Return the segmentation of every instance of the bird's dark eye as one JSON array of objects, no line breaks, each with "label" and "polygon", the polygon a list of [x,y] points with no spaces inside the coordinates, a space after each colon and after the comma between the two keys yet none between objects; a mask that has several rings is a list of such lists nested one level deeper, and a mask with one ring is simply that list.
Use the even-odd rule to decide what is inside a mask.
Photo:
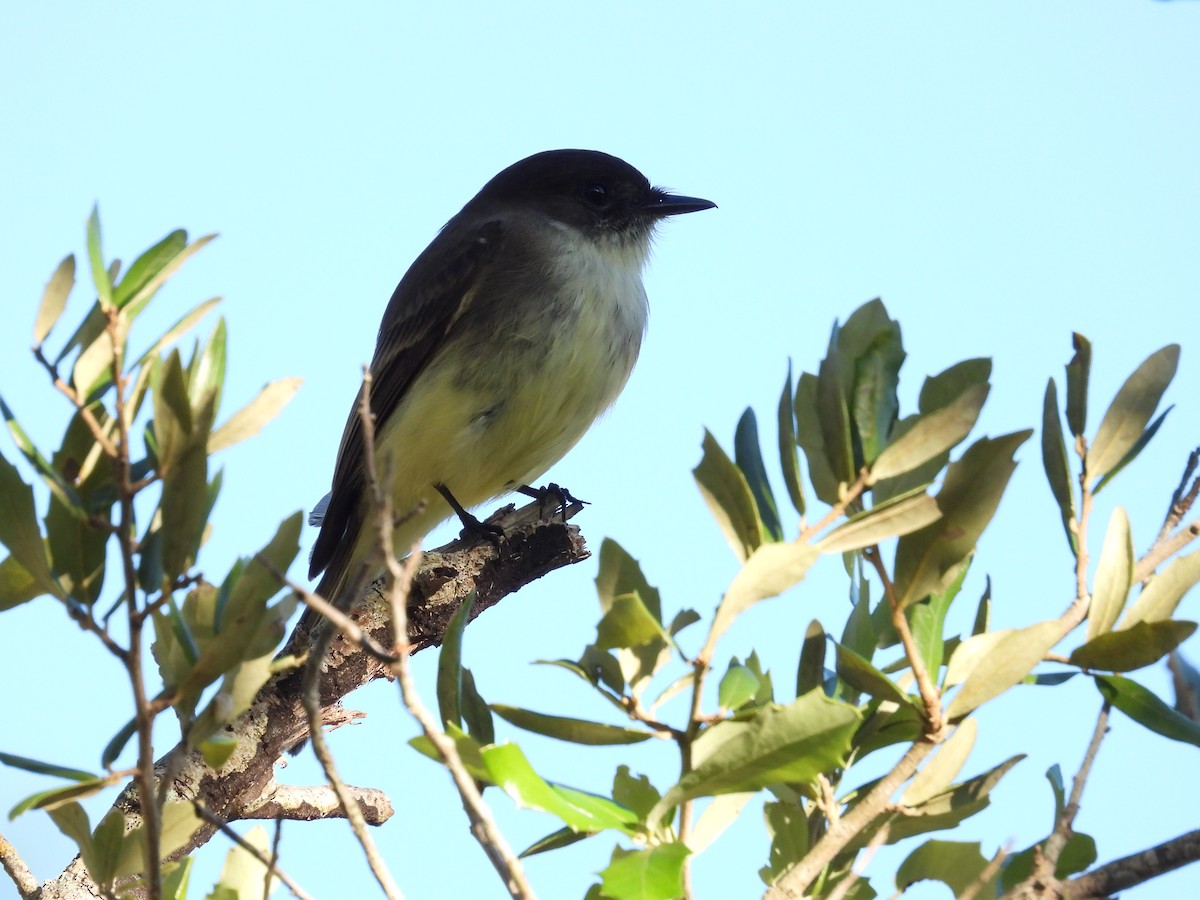
[{"label": "bird's dark eye", "polygon": [[598,183],[592,183],[584,187],[583,194],[583,199],[590,206],[596,209],[605,209],[609,204],[608,191],[605,185]]}]

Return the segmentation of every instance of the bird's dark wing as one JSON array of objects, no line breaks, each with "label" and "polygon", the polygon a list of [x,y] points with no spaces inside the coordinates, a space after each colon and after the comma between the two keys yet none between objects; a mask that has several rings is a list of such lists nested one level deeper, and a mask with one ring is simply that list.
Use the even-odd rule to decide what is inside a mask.
[{"label": "bird's dark wing", "polygon": [[[498,255],[506,237],[503,222],[492,220],[459,233],[445,232],[414,262],[394,292],[383,317],[372,365],[371,406],[377,429],[383,426],[442,343]],[[330,497],[310,559],[309,578],[330,567],[345,565],[361,523],[357,521],[364,482],[364,444],[357,397],[349,414],[337,458]]]}]

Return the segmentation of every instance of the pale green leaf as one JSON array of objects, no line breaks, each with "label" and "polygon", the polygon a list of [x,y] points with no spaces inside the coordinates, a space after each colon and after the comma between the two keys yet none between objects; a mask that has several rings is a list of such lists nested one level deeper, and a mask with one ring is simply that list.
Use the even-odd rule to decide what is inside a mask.
[{"label": "pale green leaf", "polygon": [[1105,414],[1087,452],[1085,470],[1090,484],[1120,462],[1135,445],[1153,416],[1166,389],[1176,373],[1180,347],[1176,344],[1170,344],[1148,357],[1123,384]]},{"label": "pale green leaf", "polygon": [[1116,507],[1111,515],[1093,582],[1092,596],[1088,614],[1086,637],[1089,641],[1111,630],[1125,604],[1132,581],[1134,558],[1129,520],[1126,511],[1121,507]]},{"label": "pale green leaf", "polygon": [[1062,637],[1062,624],[1057,620],[1049,620],[1007,633],[974,668],[963,682],[946,710],[946,717],[952,720],[968,713],[985,702],[1001,694],[1022,681]]}]

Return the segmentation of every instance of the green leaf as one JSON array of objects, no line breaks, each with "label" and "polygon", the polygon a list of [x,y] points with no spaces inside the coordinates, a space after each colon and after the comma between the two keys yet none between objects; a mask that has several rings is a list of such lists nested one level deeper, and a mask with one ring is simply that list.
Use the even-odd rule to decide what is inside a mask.
[{"label": "green leaf", "polygon": [[[187,742],[189,747],[195,748],[210,741],[251,707],[260,690],[275,672],[272,653],[268,650],[264,655],[238,663],[224,675],[220,688],[197,717],[187,732]],[[290,597],[276,608],[277,617],[276,640],[269,642],[272,647],[283,634],[283,624],[294,609],[295,600]]]},{"label": "green leaf", "polygon": [[[227,854],[215,891],[227,890],[235,900],[246,900],[264,898],[271,888],[263,889],[267,881],[268,869],[256,856],[239,845],[234,845]],[[263,857],[270,858],[270,842],[265,829],[261,825],[257,825],[247,831],[243,838],[250,846],[259,851]],[[275,883],[276,879],[272,876],[271,883]]]},{"label": "green leaf", "polygon": [[986,384],[989,380],[993,364],[989,358],[973,358],[955,364],[935,376],[927,377],[923,383],[918,402],[919,412],[924,415],[946,407],[952,403],[975,385]]},{"label": "green leaf", "polygon": [[518,858],[523,859],[551,850],[560,849],[594,836],[597,832],[575,832],[568,828],[562,828],[533,843],[518,854]]},{"label": "green leaf", "polygon": [[[1009,758],[1004,762],[982,774],[945,790],[922,803],[908,808],[906,814],[892,819],[887,843],[892,844],[912,836],[953,827],[986,808],[990,803],[989,794],[1009,770],[1026,757],[1023,753]],[[864,845],[871,838],[869,831],[858,836],[852,846]]]},{"label": "green leaf", "polygon": [[906,611],[915,645],[928,671],[935,678],[942,664],[946,646],[944,631],[945,619],[951,604],[961,590],[973,557],[969,556],[958,567],[955,575],[946,590],[933,594],[926,600],[912,605]]},{"label": "green leaf", "polygon": [[183,250],[187,243],[186,231],[176,229],[140,255],[129,268],[124,277],[116,287],[113,294],[113,303],[118,308],[122,308],[157,275],[164,269],[167,264]]},{"label": "green leaf", "polygon": [[101,757],[101,765],[106,769],[111,767],[129,741],[137,732],[137,719],[135,717],[128,720],[106,745]]},{"label": "green leaf", "polygon": [[755,603],[782,593],[800,582],[820,554],[815,548],[807,544],[789,543],[764,544],[755,550],[735,576],[717,608],[704,649],[700,653],[706,659],[710,659],[717,641],[739,615]]},{"label": "green leaf", "polygon": [[1125,510],[1121,507],[1116,507],[1111,515],[1095,576],[1089,612],[1086,636],[1089,641],[1110,631],[1125,604],[1132,581],[1134,558],[1129,520]]},{"label": "green leaf", "polygon": [[602,649],[639,647],[665,637],[665,633],[661,624],[648,609],[638,594],[627,594],[615,598],[597,625],[597,635],[596,646]]},{"label": "green leaf", "polygon": [[126,821],[123,811],[117,808],[111,808],[103,817],[90,837],[90,852],[84,855],[83,860],[90,876],[100,885],[111,885],[121,858],[125,841]]},{"label": "green leaf", "polygon": [[238,745],[237,739],[230,735],[216,734],[198,743],[198,748],[207,766],[215,772],[219,771],[231,757]]},{"label": "green leaf", "polygon": [[476,591],[472,589],[452,617],[444,635],[438,662],[436,693],[439,711],[443,724],[462,725],[462,645],[465,629],[470,620],[470,612],[477,598]]},{"label": "green leaf", "polygon": [[686,841],[687,846],[696,854],[704,852],[740,815],[745,806],[755,797],[757,792],[746,792],[742,793],[725,794],[713,799],[702,811]]},{"label": "green leaf", "polygon": [[1156,622],[1170,618],[1186,593],[1200,581],[1200,551],[1187,556],[1175,558],[1162,572],[1155,575],[1143,589],[1138,597],[1128,609],[1121,621],[1120,628],[1126,628],[1143,621]]},{"label": "green leaf", "polygon": [[821,362],[818,369],[816,392],[818,422],[821,432],[826,458],[831,472],[838,482],[853,483],[856,473],[850,414],[847,407],[846,390],[842,379],[841,364],[837,347],[838,327],[834,327],[827,355]]},{"label": "green leaf", "polygon": [[765,529],[759,516],[753,493],[743,472],[725,453],[707,429],[702,444],[703,458],[693,470],[693,475],[704,499],[734,552],[743,562],[766,541]]},{"label": "green leaf", "polygon": [[777,412],[778,428],[778,445],[781,468],[789,497],[795,509],[802,517],[805,513],[806,505],[797,449],[797,438],[792,385],[792,375],[791,362],[789,358],[787,375],[781,393]]},{"label": "green leaf", "polygon": [[1032,431],[1027,430],[995,438],[980,438],[949,469],[936,501],[943,517],[931,525],[901,537],[897,551],[895,570],[895,586],[901,609],[945,588],[955,566],[972,552],[980,536],[993,516],[1016,465],[1012,456]]},{"label": "green leaf", "polygon": [[234,414],[211,434],[208,444],[208,452],[212,454],[255,436],[267,422],[275,418],[296,393],[303,380],[299,378],[286,378],[268,383],[253,400]]},{"label": "green leaf", "polygon": [[48,815],[61,832],[75,843],[82,855],[87,856],[92,846],[91,826],[87,814],[81,805],[76,802],[72,802],[48,811]]},{"label": "green leaf", "polygon": [[0,563],[0,611],[10,609],[41,596],[44,592],[30,573],[13,556],[7,556]]},{"label": "green leaf", "polygon": [[[163,856],[168,856],[185,845],[194,833],[204,824],[189,801],[168,801],[162,809],[160,845]],[[143,826],[139,826],[125,834],[120,859],[116,867],[115,876],[125,878],[145,871],[145,840]]]},{"label": "green leaf", "polygon": [[142,369],[154,357],[174,346],[177,341],[200,321],[221,301],[221,297],[214,297],[203,302],[194,307],[186,313],[169,329],[154,342],[139,358],[135,368]]},{"label": "green leaf", "polygon": [[882,301],[875,299],[857,308],[837,332],[838,358],[841,365],[841,383],[848,389],[846,395],[852,426],[855,470],[874,461],[887,441],[897,418],[898,406],[897,388],[899,370],[905,358],[899,323],[890,318]]},{"label": "green leaf", "polygon": [[1177,344],[1170,344],[1148,357],[1125,382],[1110,405],[1087,452],[1085,467],[1087,479],[1091,483],[1117,465],[1137,443],[1156,410],[1163,394],[1173,378],[1177,368],[1180,348]]},{"label": "green leaf", "polygon": [[110,276],[104,265],[101,242],[101,232],[98,211],[98,206],[94,206],[87,223],[87,245],[89,260],[101,308],[106,309],[112,307],[112,286]]},{"label": "green leaf", "polygon": [[780,541],[783,537],[778,511],[762,457],[755,414],[752,408],[747,407],[736,427],[734,444],[736,464],[745,477],[754,497],[759,518],[765,536],[773,541]]},{"label": "green leaf", "polygon": [[838,502],[839,479],[835,476],[826,455],[817,398],[818,378],[808,373],[802,373],[797,381],[794,400],[797,442],[804,451],[808,465],[809,475],[818,499],[831,505]]},{"label": "green leaf", "polygon": [[1069,663],[1086,669],[1122,672],[1132,671],[1159,661],[1190,636],[1196,629],[1196,623],[1168,620],[1152,622],[1140,622],[1127,629],[1102,634],[1089,640],[1071,653]]},{"label": "green leaf", "polygon": [[1119,675],[1097,675],[1095,679],[1097,687],[1104,698],[1121,711],[1145,727],[1165,737],[1200,747],[1200,725],[1173,709],[1140,684]]},{"label": "green leaf", "polygon": [[639,562],[614,540],[606,537],[601,545],[599,566],[595,583],[602,611],[608,611],[616,598],[627,594],[636,593],[655,620],[661,622],[661,601],[659,591],[650,585],[642,571]]},{"label": "green leaf", "polygon": [[888,539],[908,534],[936,522],[942,514],[934,498],[921,491],[895,497],[854,515],[815,545],[823,553],[841,553],[868,547]]},{"label": "green leaf", "polygon": [[769,802],[764,805],[764,816],[766,827],[771,839],[768,864],[758,871],[765,884],[771,884],[792,865],[805,856],[809,850],[809,822],[802,808],[791,803]]},{"label": "green leaf", "polygon": [[181,250],[130,296],[125,305],[126,315],[131,319],[137,316],[145,307],[162,285],[180,269],[185,261],[217,237],[217,234],[208,234],[199,238]]},{"label": "green leaf", "polygon": [[464,667],[462,671],[461,708],[462,717],[469,734],[484,745],[495,743],[495,735],[491,712],[486,702],[479,693],[470,669]]},{"label": "green leaf", "polygon": [[94,778],[64,787],[62,786],[35,793],[19,801],[9,812],[9,819],[14,820],[19,816],[32,809],[52,810],[62,805],[94,795],[116,783],[117,779],[107,776]]},{"label": "green leaf", "polygon": [[1072,549],[1076,549],[1077,539],[1069,524],[1076,516],[1074,493],[1071,477],[1069,459],[1059,412],[1055,380],[1049,379],[1044,397],[1041,442],[1043,465],[1050,488],[1059,508],[1063,526]]},{"label": "green leaf", "polygon": [[491,704],[490,709],[502,718],[514,725],[529,731],[573,743],[589,745],[620,745],[638,743],[654,736],[651,732],[641,729],[616,726],[580,719],[543,714],[525,709],[501,704]]},{"label": "green leaf", "polygon": [[4,456],[0,454],[0,541],[25,572],[29,575],[41,593],[52,595],[64,600],[66,595],[51,574],[44,544],[37,522],[32,489],[21,478],[16,469]]},{"label": "green leaf", "polygon": [[912,703],[912,699],[891,680],[877,669],[866,659],[847,647],[835,642],[836,652],[836,670],[838,677],[858,691],[879,699],[891,701],[900,704]]},{"label": "green leaf", "polygon": [[975,718],[967,718],[955,727],[951,735],[925,764],[908,785],[901,797],[901,803],[908,806],[917,806],[935,797],[951,785],[968,759],[976,740],[978,724]]},{"label": "green leaf", "polygon": [[682,843],[675,842],[641,850],[626,850],[615,846],[610,864],[601,873],[603,896],[612,900],[675,900],[683,894],[683,866],[691,851]]},{"label": "green leaf", "polygon": [[653,826],[672,809],[689,798],[757,790],[773,782],[810,782],[819,774],[843,765],[853,734],[862,718],[856,707],[826,697],[821,691],[813,691],[785,706],[771,705],[763,707],[748,721],[727,720],[706,730],[693,745],[693,769],[664,795],[646,819]]},{"label": "green leaf", "polygon": [[754,697],[759,688],[759,679],[749,668],[743,665],[734,658],[730,663],[725,674],[720,681],[718,691],[718,702],[720,709],[732,711],[738,709]]},{"label": "green leaf", "polygon": [[1038,623],[1005,634],[979,662],[965,679],[946,710],[946,718],[952,720],[968,713],[985,702],[1001,694],[1022,681],[1062,637],[1062,624],[1056,619]]},{"label": "green leaf", "polygon": [[886,447],[872,466],[871,473],[872,482],[900,475],[911,470],[951,449],[963,440],[973,428],[989,392],[989,384],[971,384],[951,403],[923,416],[900,437]]},{"label": "green leaf", "polygon": [[979,842],[962,842],[929,840],[910,854],[899,867],[895,877],[897,888],[901,891],[922,880],[936,880],[948,885],[957,897],[977,882],[990,861],[982,855]]},{"label": "green leaf", "polygon": [[646,816],[660,799],[661,795],[645,775],[634,777],[627,765],[619,765],[614,776],[612,798],[617,803],[633,812],[643,822]]},{"label": "green leaf", "polygon": [[814,619],[809,624],[806,630],[801,651],[797,674],[796,697],[823,686],[826,642],[826,637],[823,627],[819,621]]},{"label": "green leaf", "polygon": [[1091,357],[1091,343],[1079,333],[1073,333],[1072,338],[1074,354],[1066,369],[1066,415],[1069,429],[1075,437],[1083,435],[1086,429],[1087,407]]},{"label": "green leaf", "polygon": [[1168,415],[1174,407],[1170,405],[1150,424],[1137,440],[1132,447],[1099,481],[1093,490],[1093,494],[1097,494],[1104,489],[1107,484],[1128,465],[1132,463],[1153,438]]},{"label": "green leaf", "polygon": [[75,283],[75,258],[72,253],[61,261],[45,287],[34,324],[34,348],[40,347],[63,312],[68,296]]},{"label": "green leaf", "polygon": [[611,800],[607,807],[581,801],[578,792],[566,793],[560,791],[537,775],[519,747],[511,743],[481,748],[482,759],[492,782],[500,787],[522,807],[536,809],[555,815],[573,830],[593,832],[609,828],[621,829],[632,822],[632,817],[620,815]]},{"label": "green leaf", "polygon": [[99,777],[90,772],[59,765],[12,754],[0,752],[0,762],[8,766],[39,774],[64,778],[78,782],[87,782]]}]

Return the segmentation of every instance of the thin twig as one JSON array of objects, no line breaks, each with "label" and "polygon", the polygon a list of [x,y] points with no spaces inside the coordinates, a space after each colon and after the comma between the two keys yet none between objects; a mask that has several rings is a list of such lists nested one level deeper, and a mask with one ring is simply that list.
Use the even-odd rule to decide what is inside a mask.
[{"label": "thin twig", "polygon": [[275,825],[271,847],[271,853],[268,866],[264,875],[263,900],[268,900],[272,891],[272,879],[278,871],[279,848],[281,843],[283,818],[282,817],[275,819]]},{"label": "thin twig", "polygon": [[1059,858],[1073,832],[1074,821],[1079,811],[1083,791],[1101,742],[1108,730],[1108,723],[1110,704],[1105,700],[1098,716],[1093,735],[1080,767],[1073,780],[1072,790],[1053,831],[1042,848],[1040,864],[1035,875],[1053,877],[1056,871]]},{"label": "thin twig", "polygon": [[0,833],[0,864],[16,886],[18,892],[23,900],[31,900],[39,894],[40,886],[37,880],[14,846],[7,839],[4,835]]},{"label": "thin twig", "polygon": [[911,632],[905,610],[899,605],[892,582],[877,546],[863,548],[862,555],[875,569],[883,585],[886,598],[892,613],[892,624],[902,642],[909,666],[913,673],[924,705],[929,735],[938,740],[945,730],[945,722],[941,698],[937,687],[924,663]]},{"label": "thin twig", "polygon": [[1200,447],[1192,450],[1185,464],[1183,473],[1173,494],[1157,540],[1161,540],[1177,527],[1186,515],[1200,494],[1200,478],[1193,479],[1189,490],[1188,483],[1200,464]]},{"label": "thin twig", "polygon": [[[48,372],[55,388],[65,395],[76,409],[94,438],[100,445],[107,456],[113,459],[117,454],[117,447],[111,440],[103,427],[91,412],[90,407],[78,393],[60,377],[56,366],[47,360],[40,346],[33,348],[34,357]],[[116,369],[116,362],[114,358],[114,372]]]},{"label": "thin twig", "polygon": [[764,896],[764,900],[797,900],[807,895],[808,889],[824,869],[852,840],[866,829],[880,816],[888,812],[892,795],[914,774],[922,761],[936,747],[936,742],[924,737],[912,745],[892,770],[879,780],[867,794],[843,815],[836,825],[832,825],[803,858],[788,868]]},{"label": "thin twig", "polygon": [[1156,541],[1149,551],[1137,563],[1134,570],[1133,582],[1144,582],[1151,576],[1162,562],[1180,551],[1200,535],[1200,518],[1193,521],[1170,537]]},{"label": "thin twig", "polygon": [[823,518],[814,525],[802,528],[798,538],[799,542],[807,542],[843,515],[850,506],[859,498],[869,485],[870,472],[864,467],[860,472],[858,478],[852,483],[840,494],[838,502],[832,506]]},{"label": "thin twig", "polygon": [[467,772],[454,743],[442,730],[420,699],[412,680],[408,662],[411,650],[408,635],[407,602],[413,578],[419,567],[421,556],[419,548],[414,546],[402,566],[397,559],[393,542],[393,513],[389,477],[381,479],[376,465],[374,423],[370,407],[371,373],[365,369],[359,411],[363,432],[365,474],[376,519],[378,546],[385,567],[383,591],[391,608],[393,633],[393,660],[389,666],[398,684],[403,703],[437,751],[457,787],[474,836],[504,882],[511,896],[523,900],[536,900],[518,858],[499,829],[472,776]]},{"label": "thin twig", "polygon": [[198,801],[193,799],[192,804],[198,815],[216,827],[220,832],[253,857],[267,869],[266,879],[269,886],[272,875],[278,878],[297,900],[312,900],[311,895],[307,894],[300,886],[277,865],[278,828],[271,857],[269,858],[247,841],[226,822]]},{"label": "thin twig", "polygon": [[145,885],[149,900],[161,898],[161,829],[154,768],[153,727],[155,715],[146,692],[142,668],[142,633],[144,620],[138,606],[135,539],[134,492],[130,477],[131,463],[130,440],[126,411],[125,380],[123,374],[123,347],[118,335],[120,324],[119,310],[111,309],[108,313],[107,335],[113,346],[111,369],[115,392],[114,409],[118,427],[118,439],[111,458],[120,511],[117,535],[123,569],[129,636],[129,644],[124,661],[132,689],[137,727],[139,806],[144,825],[146,860]]},{"label": "thin twig", "polygon": [[394,654],[379,644],[353,619],[325,598],[289,578],[269,560],[260,555],[255,558],[265,566],[304,602],[312,610],[332,625],[335,632],[339,632],[349,641],[359,646],[371,656],[384,663],[394,663]]},{"label": "thin twig", "polygon": [[972,900],[982,889],[993,881],[1000,870],[1010,850],[1010,845],[1002,846],[988,863],[981,871],[978,876],[955,900]]},{"label": "thin twig", "polygon": [[841,880],[827,896],[825,900],[843,900],[857,881],[861,878],[862,874],[878,849],[885,843],[890,833],[890,823],[885,823],[876,833],[864,849],[861,860],[853,866],[847,876]]},{"label": "thin twig", "polygon": [[364,851],[369,867],[388,900],[399,900],[402,895],[368,831],[368,827],[361,811],[338,772],[332,755],[322,733],[322,715],[320,689],[323,659],[337,633],[332,627],[318,628],[303,676],[302,702],[308,718],[309,736],[313,750],[323,770],[327,781],[337,796],[352,831]]},{"label": "thin twig", "polygon": [[[693,661],[692,692],[687,726],[682,735],[677,738],[681,759],[681,779],[693,770],[693,744],[700,732],[702,698],[704,681],[709,668],[707,660],[702,654]],[[686,844],[690,836],[692,824],[693,800],[689,798],[680,803],[679,814],[678,841]],[[689,855],[684,860],[682,870],[684,897],[689,900],[693,897],[692,875]]]}]

